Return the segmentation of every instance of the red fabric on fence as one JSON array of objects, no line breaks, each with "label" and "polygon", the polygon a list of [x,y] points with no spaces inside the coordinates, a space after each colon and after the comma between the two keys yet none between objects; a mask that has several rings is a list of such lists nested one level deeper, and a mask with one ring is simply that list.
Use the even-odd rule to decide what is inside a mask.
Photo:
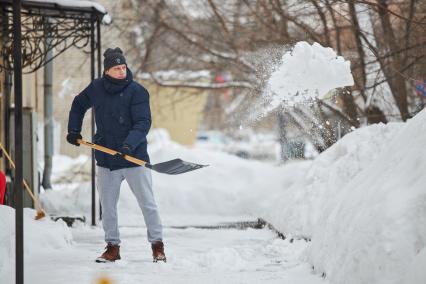
[{"label": "red fabric on fence", "polygon": [[3,172],[0,171],[0,204],[2,204],[4,203],[4,199],[6,187],[6,178]]}]

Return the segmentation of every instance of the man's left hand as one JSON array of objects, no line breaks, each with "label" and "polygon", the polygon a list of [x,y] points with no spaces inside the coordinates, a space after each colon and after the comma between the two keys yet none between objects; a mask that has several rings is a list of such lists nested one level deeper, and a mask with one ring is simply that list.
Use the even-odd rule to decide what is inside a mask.
[{"label": "man's left hand", "polygon": [[124,159],[124,155],[129,155],[129,157],[132,153],[132,152],[129,146],[125,144],[125,145],[122,146],[114,156],[115,159],[119,160]]}]

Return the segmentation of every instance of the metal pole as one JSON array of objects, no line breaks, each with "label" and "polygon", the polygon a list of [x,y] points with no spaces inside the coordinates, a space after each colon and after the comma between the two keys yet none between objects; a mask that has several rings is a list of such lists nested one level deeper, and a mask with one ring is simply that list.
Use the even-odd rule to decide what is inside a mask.
[{"label": "metal pole", "polygon": [[[96,171],[95,164],[95,159],[94,154],[95,152],[92,148],[92,157],[91,170],[92,192],[92,206],[91,210],[92,216],[92,226],[96,226],[96,192],[95,175]],[[95,31],[94,20],[92,17],[91,26],[91,56],[90,60],[91,66],[91,80],[93,81],[95,78]],[[93,108],[92,107],[91,118],[91,123],[92,137],[94,136],[95,128],[95,113]]]},{"label": "metal pole", "polygon": [[[12,78],[12,73],[8,70],[4,68],[4,98],[5,96],[4,105],[4,131],[5,137],[4,145],[6,150],[10,151],[10,105],[11,98]],[[6,42],[7,38],[9,35],[9,13],[2,9],[3,43]],[[13,206],[14,201],[13,192],[9,187],[6,192],[6,205]],[[11,176],[11,166],[6,158],[5,160],[5,172],[7,176]],[[3,55],[3,63],[6,65],[9,59],[5,52]]]},{"label": "metal pole", "polygon": [[101,48],[101,21],[99,18],[97,21],[97,53],[98,73],[98,77],[99,79],[102,75],[102,71]]},{"label": "metal pole", "polygon": [[[44,67],[44,157],[45,163],[44,167],[42,184],[44,189],[51,189],[52,158],[53,154],[53,97],[52,93],[53,71],[53,61],[51,60],[53,57],[53,52],[51,48],[48,47],[51,45],[52,38],[48,34],[47,28],[45,34],[45,45],[48,50],[46,56],[46,60],[47,62]],[[48,18],[45,20],[47,25],[50,23]]]},{"label": "metal pole", "polygon": [[22,99],[22,73],[21,26],[21,0],[15,0],[13,3],[13,55],[14,77],[15,116],[15,163],[16,167],[15,174],[14,190],[15,206],[15,227],[16,261],[16,268],[15,272],[16,280],[16,284],[24,284],[24,242],[23,219],[23,149],[22,108],[23,104]]},{"label": "metal pole", "polygon": [[[102,64],[101,55],[101,21],[99,18],[97,21],[97,53],[98,73],[98,77],[99,79],[102,75],[102,67],[101,62]],[[102,220],[102,207],[100,203],[99,204],[99,219]]]}]

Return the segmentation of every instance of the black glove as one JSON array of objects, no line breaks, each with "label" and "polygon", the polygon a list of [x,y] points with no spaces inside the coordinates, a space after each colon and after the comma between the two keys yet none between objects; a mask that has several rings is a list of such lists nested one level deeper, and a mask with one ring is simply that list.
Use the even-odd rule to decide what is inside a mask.
[{"label": "black glove", "polygon": [[74,145],[76,146],[80,146],[80,145],[77,141],[77,139],[82,139],[82,136],[78,133],[68,133],[67,137],[66,138],[69,143]]},{"label": "black glove", "polygon": [[130,146],[126,144],[124,144],[113,157],[118,161],[122,160],[126,160],[124,158],[124,155],[131,155],[132,153]]}]

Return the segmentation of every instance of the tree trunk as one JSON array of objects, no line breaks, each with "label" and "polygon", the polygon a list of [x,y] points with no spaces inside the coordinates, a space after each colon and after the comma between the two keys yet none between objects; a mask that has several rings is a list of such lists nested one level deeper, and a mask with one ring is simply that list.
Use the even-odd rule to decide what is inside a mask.
[{"label": "tree trunk", "polygon": [[[394,98],[401,115],[402,120],[405,121],[410,117],[408,110],[407,95],[407,91],[405,83],[405,79],[400,73],[403,67],[401,56],[399,52],[398,42],[393,31],[388,9],[389,9],[387,0],[378,0],[378,12],[382,28],[384,45],[389,53],[394,54],[386,59],[378,59],[385,62],[381,63],[384,74],[387,79]],[[380,39],[376,40],[380,42]]]}]

